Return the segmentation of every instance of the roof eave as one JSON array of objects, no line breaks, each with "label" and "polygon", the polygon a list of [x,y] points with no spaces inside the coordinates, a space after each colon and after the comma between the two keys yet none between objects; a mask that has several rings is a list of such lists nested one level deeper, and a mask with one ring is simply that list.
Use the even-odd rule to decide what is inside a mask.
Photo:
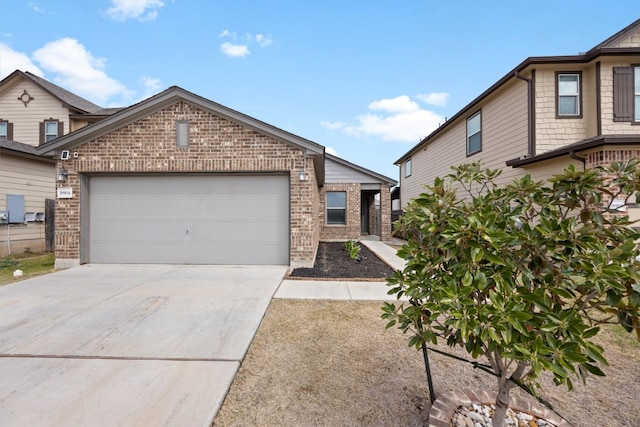
[{"label": "roof eave", "polygon": [[336,156],[330,154],[326,154],[326,157],[333,161],[341,164],[345,166],[356,170],[362,173],[372,176],[378,180],[386,183],[390,186],[394,186],[398,184],[396,180],[393,179],[373,171],[345,160]]},{"label": "roof eave", "polygon": [[517,168],[552,159],[598,147],[606,145],[640,145],[640,135],[630,135],[622,136],[610,135],[608,136],[600,136],[584,140],[559,149],[546,152],[536,156],[516,158],[506,161],[506,166]]},{"label": "roof eave", "polygon": [[171,105],[179,101],[183,100],[204,110],[257,131],[299,147],[304,150],[307,155],[324,154],[324,146],[290,133],[199,96],[178,87],[174,86],[165,91],[113,114],[97,122],[61,137],[45,145],[38,147],[40,153],[46,155],[55,155],[59,150],[72,148],[104,135]]},{"label": "roof eave", "polygon": [[411,156],[415,152],[427,144],[437,135],[446,129],[453,123],[462,116],[468,113],[478,105],[483,100],[518,74],[526,71],[529,67],[537,65],[554,64],[588,63],[601,56],[629,56],[640,55],[640,48],[633,47],[627,48],[613,48],[601,47],[592,50],[584,54],[569,56],[552,56],[530,57],[526,59],[486,90],[464,107],[416,145],[394,162],[395,165],[399,165]]}]

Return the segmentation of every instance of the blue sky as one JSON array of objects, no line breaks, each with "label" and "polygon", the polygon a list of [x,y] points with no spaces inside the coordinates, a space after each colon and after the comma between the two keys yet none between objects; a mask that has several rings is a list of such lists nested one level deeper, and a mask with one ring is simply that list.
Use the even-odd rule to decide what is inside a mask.
[{"label": "blue sky", "polygon": [[129,105],[175,85],[327,147],[328,152],[398,180],[398,169],[392,163],[437,127],[529,56],[572,55],[588,50],[640,17],[640,0],[543,0],[533,1],[359,0],[78,0],[36,1],[2,0],[2,19],[0,25],[0,79],[17,69],[28,70],[104,107]]}]

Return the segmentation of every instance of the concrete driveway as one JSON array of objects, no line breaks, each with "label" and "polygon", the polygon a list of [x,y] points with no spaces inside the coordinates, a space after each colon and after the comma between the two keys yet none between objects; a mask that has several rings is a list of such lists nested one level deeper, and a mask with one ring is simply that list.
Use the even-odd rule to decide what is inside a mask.
[{"label": "concrete driveway", "polygon": [[130,266],[88,265],[0,287],[0,425],[23,426],[131,426],[144,425],[209,426],[219,408],[265,312],[286,271],[286,267]]}]

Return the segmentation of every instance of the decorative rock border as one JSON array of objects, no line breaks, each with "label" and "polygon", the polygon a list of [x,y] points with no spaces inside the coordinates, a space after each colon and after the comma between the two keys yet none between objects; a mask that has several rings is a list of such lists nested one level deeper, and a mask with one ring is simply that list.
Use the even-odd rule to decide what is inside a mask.
[{"label": "decorative rock border", "polygon": [[[429,414],[429,427],[449,427],[451,418],[459,406],[468,406],[474,404],[494,404],[498,393],[494,392],[467,390],[461,390],[459,391],[451,391],[441,394],[432,405]],[[568,427],[571,425],[550,409],[545,407],[540,404],[534,403],[512,396],[510,399],[510,408],[515,411],[526,412],[538,418],[542,418],[551,422],[558,427]]]}]

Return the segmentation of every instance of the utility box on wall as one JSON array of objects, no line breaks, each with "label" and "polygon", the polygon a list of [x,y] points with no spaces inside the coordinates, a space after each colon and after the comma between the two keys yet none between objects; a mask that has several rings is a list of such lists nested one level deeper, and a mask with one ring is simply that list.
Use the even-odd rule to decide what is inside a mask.
[{"label": "utility box on wall", "polygon": [[8,211],[0,210],[0,225],[3,224],[8,224]]},{"label": "utility box on wall", "polygon": [[24,195],[17,195],[7,194],[6,199],[7,202],[6,205],[8,213],[8,223],[24,223],[25,209]]}]

